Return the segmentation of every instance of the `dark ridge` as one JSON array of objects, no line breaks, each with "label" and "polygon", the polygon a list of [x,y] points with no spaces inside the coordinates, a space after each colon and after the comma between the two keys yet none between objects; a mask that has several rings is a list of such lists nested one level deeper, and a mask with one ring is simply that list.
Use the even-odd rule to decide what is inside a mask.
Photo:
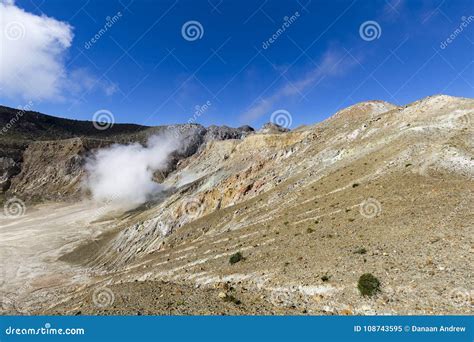
[{"label": "dark ridge", "polygon": [[[144,144],[151,135],[164,133],[176,138],[180,143],[180,149],[174,152],[169,158],[167,167],[154,175],[157,181],[161,181],[171,172],[175,169],[180,161],[196,153],[210,141],[233,139],[240,139],[255,131],[249,126],[244,126],[237,128],[232,128],[225,126],[211,126],[207,128],[199,124],[180,124],[164,126],[144,126],[133,124],[115,124],[102,130],[98,129],[92,121],[73,120],[51,116],[37,112],[0,106],[0,194],[10,192],[20,195],[26,198],[50,198],[49,194],[44,193],[41,189],[26,193],[18,189],[17,183],[26,183],[34,178],[34,169],[38,167],[45,168],[45,164],[31,157],[25,163],[25,154],[33,148],[36,153],[47,154],[50,160],[44,161],[51,170],[51,177],[64,173],[72,179],[81,174],[85,158],[96,149],[108,146],[114,143],[124,144],[137,142]],[[70,139],[78,139],[81,149],[76,151]],[[59,196],[59,192],[55,190],[53,196]],[[71,158],[66,162],[60,158]],[[75,151],[76,155],[70,155],[71,151]],[[40,165],[28,165],[33,162]]]},{"label": "dark ridge", "polygon": [[65,119],[52,116],[33,111],[23,111],[20,109],[16,109],[3,106],[0,106],[0,140],[8,139],[8,141],[17,140],[53,140],[83,137],[105,138],[127,134],[142,132],[150,127],[132,124],[115,124],[109,128],[104,130],[99,130],[95,128],[92,121],[85,121]]}]

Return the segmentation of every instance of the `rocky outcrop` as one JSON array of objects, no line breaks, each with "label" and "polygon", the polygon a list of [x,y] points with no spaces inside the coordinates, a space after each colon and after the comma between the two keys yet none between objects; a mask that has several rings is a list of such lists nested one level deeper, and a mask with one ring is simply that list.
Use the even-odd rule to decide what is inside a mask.
[{"label": "rocky outcrop", "polygon": [[9,189],[11,183],[11,179],[20,172],[21,168],[22,154],[27,145],[25,143],[17,142],[8,142],[0,140],[0,195]]},{"label": "rocky outcrop", "polygon": [[11,179],[12,177],[18,173],[19,173],[20,169],[19,164],[12,159],[14,158],[4,157],[0,157],[0,193],[5,191],[6,190],[10,187]]},{"label": "rocky outcrop", "polygon": [[262,127],[259,131],[259,133],[284,133],[290,131],[290,129],[283,127],[275,123],[270,122],[265,124]]},{"label": "rocky outcrop", "polygon": [[12,178],[10,187],[8,192],[13,195],[18,196],[26,200],[47,200],[70,199],[77,199],[81,197],[81,180],[84,173],[83,167],[87,152],[95,148],[105,147],[109,144],[99,140],[95,140],[76,138],[71,139],[30,143],[23,154],[23,160],[21,166],[21,172]]},{"label": "rocky outcrop", "polygon": [[[50,292],[53,303],[61,297],[44,285],[59,273],[69,272],[54,289],[66,298],[74,297],[71,302],[61,301],[66,312],[73,313],[72,308],[94,313],[97,308],[84,302],[99,285],[114,289],[114,294],[137,292],[139,299],[126,298],[131,308],[145,307],[155,313],[153,304],[142,298],[156,298],[156,283],[185,286],[207,293],[213,289],[219,289],[218,299],[235,298],[253,311],[263,300],[273,313],[342,314],[469,314],[472,310],[472,227],[474,159],[473,132],[474,99],[435,96],[401,107],[378,101],[357,104],[339,112],[323,122],[286,132],[239,133],[225,129],[211,133],[197,125],[188,125],[177,137],[185,142],[176,163],[160,181],[166,185],[166,191],[139,207],[124,213],[91,202],[44,204],[15,221],[3,221],[14,231],[42,229],[41,238],[55,244],[33,244],[27,239],[15,239],[23,244],[45,249],[46,258],[38,258],[36,249],[26,262],[61,259],[49,276],[30,283],[35,291],[27,292],[37,302],[40,292]],[[80,179],[81,163],[73,156],[84,154],[84,140],[56,141],[47,148],[42,142],[29,147],[24,157],[25,174],[21,174],[20,191],[29,192],[28,182],[41,184],[48,192],[66,188],[66,182],[50,185],[40,179],[47,173],[52,177],[60,170],[68,170],[72,184]],[[360,294],[357,286],[360,276],[370,272],[381,284],[381,292],[370,299]],[[202,301],[184,304],[187,313],[201,311]],[[165,290],[158,297],[158,303],[175,303]],[[78,236],[73,244],[65,236],[65,226],[72,236]],[[77,277],[78,269],[87,271],[91,278]],[[99,312],[114,314],[116,309],[111,307]],[[152,135],[163,128],[155,128],[145,131]],[[43,173],[32,166],[41,165]]]},{"label": "rocky outcrop", "polygon": [[204,137],[204,142],[215,141],[225,140],[232,139],[241,139],[250,134],[254,132],[253,128],[249,126],[242,126],[238,128],[231,128],[227,126],[219,126],[211,125],[206,129],[206,133]]},{"label": "rocky outcrop", "polygon": [[86,159],[95,149],[105,147],[115,143],[124,144],[138,142],[144,145],[148,138],[155,134],[169,134],[179,142],[180,148],[170,156],[167,167],[155,174],[155,180],[161,182],[174,170],[179,162],[195,154],[209,142],[232,139],[241,139],[254,131],[249,125],[236,128],[213,126],[206,128],[198,124],[190,124],[150,127],[118,124],[104,130],[97,130],[92,122],[61,119],[34,112],[22,111],[0,106],[0,122],[5,129],[1,131],[0,142],[0,193],[18,196],[25,200],[68,200],[80,198],[83,190],[81,185],[84,173],[83,167]]},{"label": "rocky outcrop", "polygon": [[[293,224],[304,227],[319,221],[318,217],[331,214],[317,214],[318,197],[327,197],[328,211],[340,212],[340,202],[344,201],[344,209],[348,213],[371,193],[359,193],[357,198],[346,198],[337,195],[353,196],[349,190],[357,188],[362,181],[367,187],[373,182],[392,189],[391,179],[417,178],[419,174],[427,176],[432,172],[447,172],[454,177],[472,178],[474,166],[471,152],[466,149],[469,139],[462,123],[464,116],[474,113],[474,100],[447,97],[434,101],[430,99],[429,111],[424,101],[421,105],[415,103],[402,109],[386,103],[373,101],[356,105],[340,112],[320,124],[284,133],[279,130],[273,133],[253,134],[241,140],[214,141],[205,145],[200,151],[183,161],[163,182],[176,190],[158,204],[150,204],[137,218],[138,223],[124,228],[102,252],[98,262],[116,267],[161,250],[170,243],[179,244],[186,239],[180,233],[183,227],[200,227],[182,234],[190,234],[195,238],[212,240],[225,232],[246,228],[257,234],[261,223],[270,222],[276,226]],[[426,165],[426,161],[435,145],[424,144],[434,138],[441,145],[452,139],[461,141],[452,153],[460,158],[438,154],[438,158]],[[325,189],[324,195],[318,193],[320,188]]]}]

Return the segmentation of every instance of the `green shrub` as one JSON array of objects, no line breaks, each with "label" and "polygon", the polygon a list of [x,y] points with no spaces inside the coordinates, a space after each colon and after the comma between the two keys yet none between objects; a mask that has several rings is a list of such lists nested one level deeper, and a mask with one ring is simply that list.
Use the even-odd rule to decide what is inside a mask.
[{"label": "green shrub", "polygon": [[361,295],[370,297],[374,295],[378,292],[380,291],[380,282],[376,277],[369,273],[365,273],[359,278],[357,286],[361,294]]},{"label": "green shrub", "polygon": [[243,255],[239,252],[236,253],[230,256],[229,261],[231,265],[232,263],[232,265],[244,259]]},{"label": "green shrub", "polygon": [[241,303],[241,301],[235,297],[236,296],[230,295],[228,294],[224,299],[224,301],[234,303],[236,305],[240,305]]},{"label": "green shrub", "polygon": [[366,254],[367,252],[367,250],[366,249],[362,247],[363,248],[359,248],[354,251],[354,254]]},{"label": "green shrub", "polygon": [[329,281],[330,277],[329,275],[323,275],[321,278],[322,281],[325,282]]}]

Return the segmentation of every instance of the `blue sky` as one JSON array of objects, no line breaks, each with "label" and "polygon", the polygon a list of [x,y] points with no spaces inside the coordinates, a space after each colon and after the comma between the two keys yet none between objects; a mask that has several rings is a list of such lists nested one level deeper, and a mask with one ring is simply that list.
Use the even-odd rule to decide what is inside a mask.
[{"label": "blue sky", "polygon": [[[113,113],[115,121],[152,125],[187,122],[191,119],[206,126],[213,124],[236,126],[247,124],[257,127],[268,121],[275,110],[287,110],[291,115],[293,128],[323,120],[340,109],[357,102],[374,99],[404,104],[438,93],[474,98],[474,2],[466,0],[439,1],[369,0],[230,1],[210,0],[146,1],[142,0],[100,1],[65,1],[0,0],[2,24],[3,73],[0,92],[0,104],[16,107],[30,103],[33,110],[68,118],[90,120],[96,112],[104,109]],[[191,20],[197,22],[198,36],[192,36],[192,29],[183,35],[183,25]],[[196,115],[196,106],[203,109]],[[107,22],[112,23],[104,31]]]}]

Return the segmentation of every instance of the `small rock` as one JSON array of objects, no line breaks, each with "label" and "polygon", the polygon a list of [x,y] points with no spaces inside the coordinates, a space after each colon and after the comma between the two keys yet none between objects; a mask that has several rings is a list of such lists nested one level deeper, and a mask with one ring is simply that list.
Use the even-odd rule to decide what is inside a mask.
[{"label": "small rock", "polygon": [[313,301],[318,302],[319,302],[324,298],[322,294],[317,294],[312,297]]},{"label": "small rock", "polygon": [[340,311],[340,314],[343,315],[351,315],[353,314],[352,310],[348,309],[344,309]]}]

